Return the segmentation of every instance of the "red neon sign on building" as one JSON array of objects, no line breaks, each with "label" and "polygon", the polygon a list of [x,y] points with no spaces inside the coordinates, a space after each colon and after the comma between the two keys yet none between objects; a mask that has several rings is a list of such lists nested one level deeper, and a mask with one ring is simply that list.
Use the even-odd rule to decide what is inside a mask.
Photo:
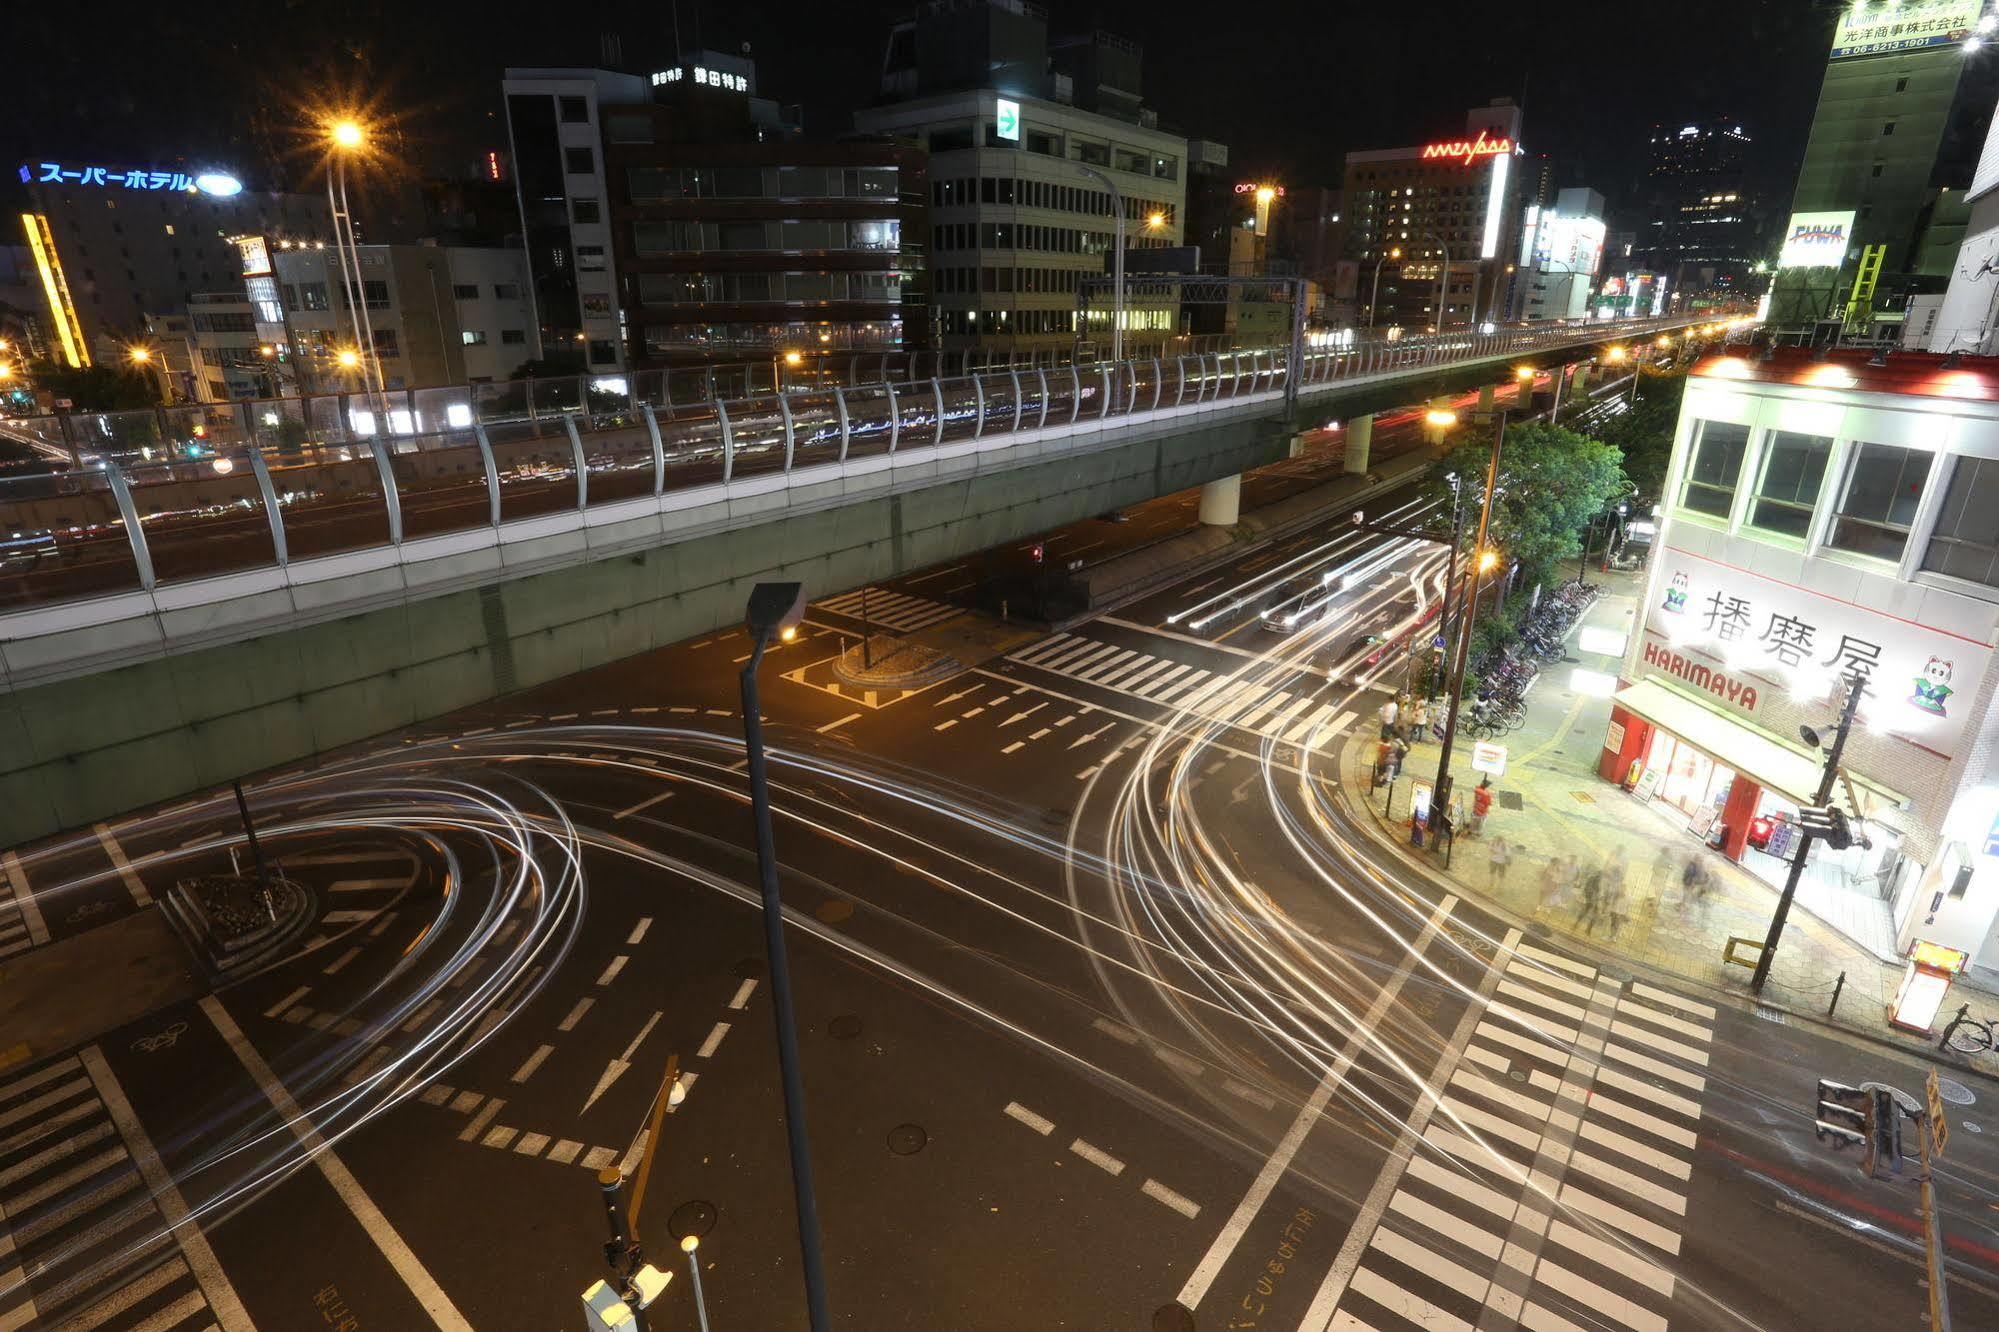
[{"label": "red neon sign on building", "polygon": [[1502,137],[1489,139],[1482,129],[1475,141],[1452,141],[1427,144],[1419,151],[1423,159],[1463,158],[1463,165],[1470,166],[1480,158],[1513,153],[1515,146],[1510,138]]}]

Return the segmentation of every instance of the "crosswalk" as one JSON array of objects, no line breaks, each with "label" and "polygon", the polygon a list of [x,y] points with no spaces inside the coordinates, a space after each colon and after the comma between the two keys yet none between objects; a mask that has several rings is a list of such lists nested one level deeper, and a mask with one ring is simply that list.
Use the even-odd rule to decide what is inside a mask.
[{"label": "crosswalk", "polygon": [[[193,1332],[237,1320],[218,1316],[160,1204],[163,1190],[179,1203],[149,1144],[129,1138],[106,1100],[107,1094],[123,1102],[98,1051],[91,1048],[0,1081],[0,1332],[41,1326]],[[212,1262],[197,1231],[191,1243]]]},{"label": "crosswalk", "polygon": [[1508,961],[1372,1235],[1326,1326],[1334,1332],[1470,1332],[1471,1328],[1516,1325],[1532,1332],[1578,1332],[1582,1328],[1667,1332],[1706,1078],[1715,1009],[1644,984],[1605,977],[1588,965],[1523,943]]},{"label": "crosswalk", "polygon": [[962,608],[886,589],[871,587],[814,602],[817,607],[896,632],[913,632],[944,621],[962,613]]},{"label": "crosswalk", "polygon": [[1230,672],[1205,670],[1186,663],[1086,637],[1058,633],[1010,655],[1009,660],[1236,727],[1288,744],[1321,745],[1350,726],[1356,714],[1320,700],[1312,686],[1322,683],[1308,673],[1294,678],[1286,688],[1240,679]]},{"label": "crosswalk", "polygon": [[4,874],[0,874],[0,959],[48,942],[49,938],[18,857],[10,851],[0,861]]}]

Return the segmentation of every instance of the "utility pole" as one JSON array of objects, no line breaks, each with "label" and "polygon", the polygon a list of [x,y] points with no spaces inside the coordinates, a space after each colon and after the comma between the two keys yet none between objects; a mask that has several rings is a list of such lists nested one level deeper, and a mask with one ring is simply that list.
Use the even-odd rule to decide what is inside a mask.
[{"label": "utility pole", "polygon": [[1495,426],[1472,560],[1466,604],[1458,626],[1458,635],[1447,693],[1445,730],[1440,746],[1437,777],[1434,785],[1432,825],[1454,840],[1454,829],[1450,828],[1451,760],[1481,576],[1488,563],[1487,543],[1501,451],[1509,412],[1502,408],[1496,413]]},{"label": "utility pole", "polygon": [[[1760,993],[1765,983],[1816,833],[1812,826],[1804,825],[1767,935],[1751,979],[1751,989]],[[1822,808],[1828,805],[1838,777],[1840,761],[1865,684],[1863,676],[1856,674],[1847,677],[1848,691],[1832,746],[1826,758],[1814,803],[1815,807]]]}]

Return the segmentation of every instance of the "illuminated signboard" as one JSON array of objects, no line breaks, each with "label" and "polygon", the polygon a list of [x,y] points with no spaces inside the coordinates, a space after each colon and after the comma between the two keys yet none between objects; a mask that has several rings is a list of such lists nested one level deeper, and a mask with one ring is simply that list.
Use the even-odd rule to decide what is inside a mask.
[{"label": "illuminated signboard", "polygon": [[701,86],[719,88],[737,92],[748,92],[748,81],[746,76],[711,69],[701,66],[688,67],[677,67],[653,73],[650,77],[651,85],[655,87],[666,86],[687,80]]},{"label": "illuminated signboard", "polygon": [[1462,165],[1471,166],[1481,157],[1509,157],[1515,150],[1515,143],[1508,137],[1489,138],[1482,129],[1475,140],[1439,142],[1426,145],[1419,150],[1422,159],[1462,159]]},{"label": "illuminated signboard", "polygon": [[23,184],[75,184],[148,191],[199,192],[218,197],[228,197],[239,193],[243,187],[236,178],[220,171],[195,174],[139,169],[110,168],[99,166],[72,167],[52,161],[19,167],[19,178]]},{"label": "illuminated signboard", "polygon": [[1843,59],[1907,51],[1962,42],[1975,32],[1984,0],[1907,0],[1894,4],[1879,0],[1875,3],[1855,3],[1841,15],[1834,37],[1831,58]]},{"label": "illuminated signboard", "polygon": [[486,156],[486,167],[488,179],[496,182],[502,179],[502,174],[497,152],[489,150]]},{"label": "illuminated signboard", "polygon": [[73,368],[90,366],[90,355],[69,291],[46,216],[38,213],[23,213],[22,217],[29,247],[58,336],[65,364]]},{"label": "illuminated signboard", "polygon": [[262,235],[246,235],[233,238],[233,242],[238,250],[244,277],[250,277],[270,274],[272,270],[267,242]]},{"label": "illuminated signboard", "polygon": [[1265,188],[1273,189],[1275,197],[1285,197],[1285,188],[1281,186],[1268,187],[1254,182],[1237,182],[1234,187],[1234,192],[1239,195],[1254,194]]},{"label": "illuminated signboard", "polygon": [[998,138],[1005,141],[1018,142],[1021,136],[1020,108],[1018,102],[1006,99],[998,99],[996,103],[995,132]]},{"label": "illuminated signboard", "polygon": [[1840,267],[1850,245],[1854,210],[1837,212],[1814,212],[1793,214],[1786,229],[1779,264],[1785,268]]}]

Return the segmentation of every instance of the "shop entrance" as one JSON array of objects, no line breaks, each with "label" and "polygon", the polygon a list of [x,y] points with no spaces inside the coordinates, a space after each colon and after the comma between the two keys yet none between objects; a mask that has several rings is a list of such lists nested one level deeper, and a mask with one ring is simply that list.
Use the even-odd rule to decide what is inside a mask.
[{"label": "shop entrance", "polygon": [[1736,775],[1733,769],[1711,759],[1704,753],[1660,728],[1654,728],[1646,765],[1660,774],[1655,798],[1673,806],[1688,818],[1690,828],[1704,838],[1726,802]]}]

